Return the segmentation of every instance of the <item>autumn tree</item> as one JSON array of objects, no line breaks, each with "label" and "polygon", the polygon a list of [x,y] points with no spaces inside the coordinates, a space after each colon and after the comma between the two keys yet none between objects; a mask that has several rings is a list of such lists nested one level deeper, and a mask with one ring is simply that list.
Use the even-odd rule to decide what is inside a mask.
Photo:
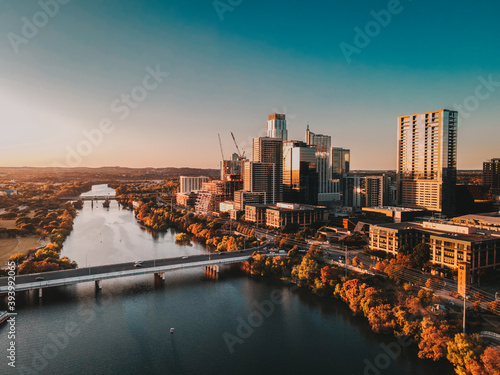
[{"label": "autumn tree", "polygon": [[479,335],[475,334],[470,335],[459,333],[447,344],[447,358],[454,367],[458,375],[471,375],[471,367],[477,372],[476,365],[480,363],[481,358],[480,358],[484,351],[481,340]]},{"label": "autumn tree", "polygon": [[419,358],[426,359],[431,359],[436,361],[444,357],[447,353],[447,344],[450,340],[450,327],[445,324],[437,325],[428,318],[424,317],[421,323],[421,339],[418,345],[419,349],[420,349],[418,354]]},{"label": "autumn tree", "polygon": [[498,348],[487,347],[481,356],[481,360],[483,364],[484,368],[488,374],[495,375],[500,375],[500,352]]}]

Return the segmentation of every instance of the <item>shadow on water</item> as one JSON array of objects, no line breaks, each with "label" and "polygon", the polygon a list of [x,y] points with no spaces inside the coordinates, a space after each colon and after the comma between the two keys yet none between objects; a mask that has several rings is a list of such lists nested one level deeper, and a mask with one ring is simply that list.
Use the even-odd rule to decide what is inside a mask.
[{"label": "shadow on water", "polygon": [[175,334],[169,332],[170,336],[170,341],[172,350],[173,362],[173,366],[171,366],[171,364],[167,362],[166,366],[169,370],[168,372],[173,374],[177,374],[184,375],[185,373],[184,369],[182,367],[180,358],[176,343]]}]

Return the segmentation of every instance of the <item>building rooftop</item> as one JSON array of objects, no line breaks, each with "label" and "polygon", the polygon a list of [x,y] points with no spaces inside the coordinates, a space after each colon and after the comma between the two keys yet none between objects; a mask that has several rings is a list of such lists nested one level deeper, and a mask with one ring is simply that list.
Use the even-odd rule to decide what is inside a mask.
[{"label": "building rooftop", "polygon": [[376,207],[364,207],[363,210],[374,210],[383,211],[402,212],[419,212],[426,211],[425,209],[409,208],[405,207],[387,206],[380,206]]},{"label": "building rooftop", "polygon": [[[446,237],[452,239],[456,239],[466,241],[477,241],[498,240],[500,237],[500,235],[496,235],[476,233],[461,233],[437,229],[433,228],[429,228],[420,223],[408,222],[404,222],[402,223],[393,223],[376,225],[373,227],[385,228],[389,229],[402,230],[417,230],[424,231],[433,235],[441,237]],[[463,226],[454,225],[457,229],[464,228]],[[451,223],[448,225],[453,226]]]}]

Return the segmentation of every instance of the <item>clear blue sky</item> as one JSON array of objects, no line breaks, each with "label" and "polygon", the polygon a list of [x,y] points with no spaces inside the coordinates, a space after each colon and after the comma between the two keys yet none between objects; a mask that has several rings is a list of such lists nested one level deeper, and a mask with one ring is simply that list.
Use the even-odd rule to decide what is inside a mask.
[{"label": "clear blue sky", "polygon": [[[303,139],[307,122],[312,131],[332,135],[332,145],[351,148],[353,169],[394,169],[396,162],[396,116],[469,104],[460,119],[458,165],[462,169],[481,168],[483,160],[500,156],[500,87],[500,83],[475,91],[482,78],[500,82],[499,22],[500,6],[497,2],[406,0],[400,2],[367,0],[302,2],[294,1],[219,0],[219,14],[212,1],[70,0],[55,11],[53,6],[44,11],[37,1],[0,0],[0,166],[48,166],[53,165],[159,167],[168,166],[217,167],[220,156],[217,133],[221,133],[226,156],[235,151],[229,132],[233,131],[241,146],[250,153],[251,138],[262,134],[269,112],[286,112],[290,139]],[[159,82],[147,79],[148,91],[140,87],[148,73],[146,67],[170,74]],[[356,28],[367,29],[372,36],[366,46],[355,43]],[[372,11],[387,14],[388,7],[394,11],[386,25],[377,27]],[[133,92],[141,102],[131,101],[126,113],[121,95]],[[358,48],[347,60],[340,47],[341,43]],[[103,119],[112,122],[100,138],[95,131]],[[93,133],[95,145],[87,142],[83,130]],[[34,30],[24,25],[26,20],[42,25]]]}]

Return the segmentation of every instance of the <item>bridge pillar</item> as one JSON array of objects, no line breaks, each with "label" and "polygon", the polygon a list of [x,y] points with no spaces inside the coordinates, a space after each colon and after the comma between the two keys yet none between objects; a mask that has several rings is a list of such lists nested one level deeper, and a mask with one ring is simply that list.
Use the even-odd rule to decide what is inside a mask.
[{"label": "bridge pillar", "polygon": [[42,288],[39,288],[39,298],[42,298],[43,295]]},{"label": "bridge pillar", "polygon": [[163,284],[165,280],[165,273],[163,272],[156,272],[158,273],[154,273],[154,284],[155,286],[159,286],[163,285]]},{"label": "bridge pillar", "polygon": [[217,280],[219,275],[219,266],[217,265],[208,265],[210,266],[205,266],[205,273],[206,277],[210,279]]},{"label": "bridge pillar", "polygon": [[95,292],[96,294],[102,289],[100,285],[100,280],[95,280]]}]

